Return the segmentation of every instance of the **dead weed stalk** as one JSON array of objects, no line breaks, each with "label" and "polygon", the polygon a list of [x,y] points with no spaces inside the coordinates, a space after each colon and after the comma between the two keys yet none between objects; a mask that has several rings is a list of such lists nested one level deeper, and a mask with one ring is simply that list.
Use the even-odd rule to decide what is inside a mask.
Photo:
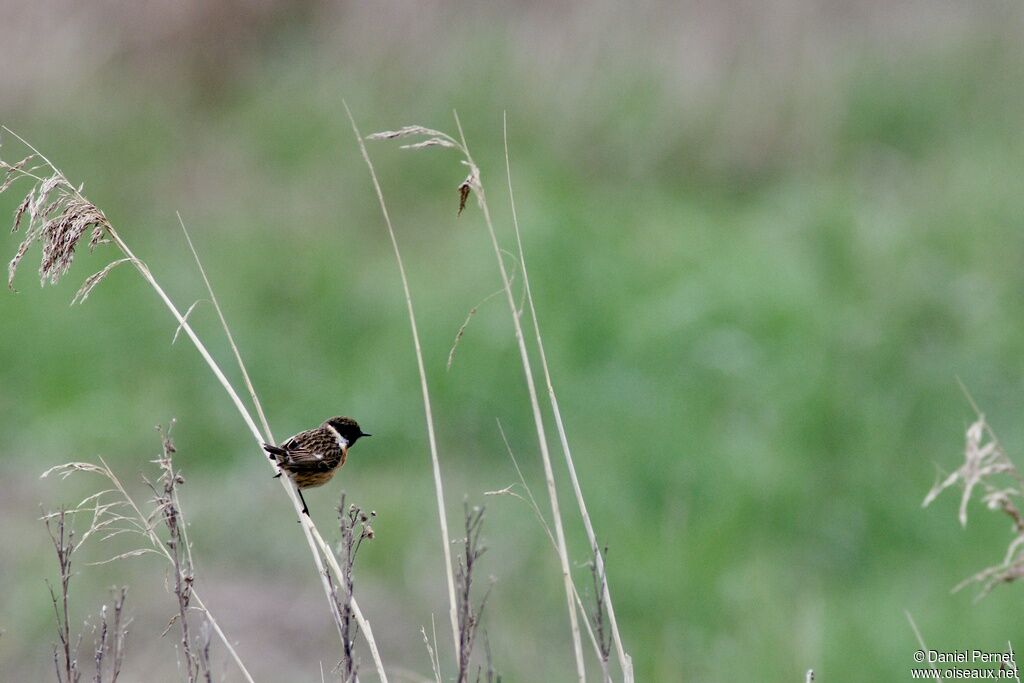
[{"label": "dead weed stalk", "polygon": [[[143,479],[154,495],[151,507],[147,512],[128,492],[121,481],[101,458],[99,465],[85,462],[71,462],[51,468],[42,474],[43,479],[53,474],[65,478],[79,472],[98,474],[109,482],[110,486],[86,497],[73,508],[44,516],[48,526],[51,519],[63,519],[69,515],[81,515],[89,518],[89,526],[81,542],[96,534],[101,543],[120,536],[128,536],[142,541],[142,545],[92,564],[103,565],[130,558],[153,554],[163,556],[174,575],[167,588],[175,594],[178,611],[169,621],[165,634],[177,623],[181,631],[181,650],[186,677],[191,683],[210,676],[209,655],[211,631],[216,634],[248,682],[253,680],[234,647],[195,589],[191,549],[187,536],[187,529],[177,490],[185,481],[173,463],[174,446],[168,431],[158,427],[161,437],[161,454],[154,462],[161,471],[156,483]],[[190,634],[188,614],[199,610],[204,620],[200,639]],[[161,523],[167,531],[166,540],[156,531]]]},{"label": "dead weed stalk", "polygon": [[196,683],[201,669],[199,653],[205,650],[208,658],[209,647],[198,647],[190,635],[188,615],[193,591],[194,578],[191,545],[188,541],[184,513],[179,501],[178,488],[185,481],[180,472],[175,469],[172,457],[176,450],[168,430],[157,427],[161,437],[162,454],[155,461],[162,473],[156,483],[144,480],[154,495],[153,501],[154,508],[147,521],[151,526],[155,518],[161,518],[169,534],[165,544],[169,550],[174,577],[171,589],[177,598],[178,612],[169,622],[165,634],[177,620],[181,634],[181,651],[185,673],[190,683]]},{"label": "dead weed stalk", "polygon": [[338,508],[339,525],[341,534],[339,553],[342,572],[341,588],[344,596],[339,596],[335,589],[334,598],[341,615],[343,644],[342,657],[339,667],[343,683],[356,683],[358,679],[358,664],[354,654],[354,645],[359,633],[359,625],[355,620],[351,605],[354,592],[354,565],[357,554],[364,540],[373,540],[374,532],[370,522],[376,517],[376,512],[363,510],[355,504],[346,505],[346,493],[342,492]]},{"label": "dead weed stalk", "polygon": [[460,655],[457,682],[467,683],[470,671],[472,654],[483,612],[491,590],[490,585],[478,605],[474,605],[472,596],[477,562],[486,551],[480,540],[485,510],[482,506],[470,507],[468,503],[464,503],[464,524],[465,536],[462,540],[462,553],[458,556],[456,574]]},{"label": "dead weed stalk", "polygon": [[[70,598],[70,580],[73,575],[72,556],[81,544],[75,542],[75,534],[66,510],[62,508],[58,512],[44,516],[44,522],[56,553],[60,578],[58,591],[48,583],[55,615],[59,644],[54,645],[54,661],[58,683],[79,683],[81,676],[81,670],[78,661],[83,635],[73,636],[71,631],[69,606]],[[94,683],[116,683],[122,667],[130,620],[125,618],[124,607],[127,589],[123,587],[114,591],[111,605],[104,604],[100,609],[99,623],[93,628],[94,642],[93,660],[94,664]]]}]

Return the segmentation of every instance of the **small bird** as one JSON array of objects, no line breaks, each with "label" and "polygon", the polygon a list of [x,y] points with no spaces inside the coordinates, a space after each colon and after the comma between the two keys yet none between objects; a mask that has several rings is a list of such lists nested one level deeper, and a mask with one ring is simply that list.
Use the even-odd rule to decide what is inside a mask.
[{"label": "small bird", "polygon": [[301,489],[320,486],[327,483],[339,468],[345,464],[349,450],[359,438],[372,436],[362,431],[355,419],[338,415],[328,419],[318,427],[301,432],[289,438],[278,446],[264,444],[263,448],[282,470],[276,476],[286,473],[297,485],[303,505],[302,512],[308,515],[308,507],[302,495]]}]

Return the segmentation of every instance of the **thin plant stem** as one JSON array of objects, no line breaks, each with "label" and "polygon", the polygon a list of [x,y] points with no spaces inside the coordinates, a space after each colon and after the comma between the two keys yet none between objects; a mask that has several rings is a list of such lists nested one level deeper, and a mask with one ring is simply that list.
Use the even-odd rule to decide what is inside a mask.
[{"label": "thin plant stem", "polygon": [[[216,310],[230,344],[252,400],[258,412],[269,442],[276,443],[271,430],[240,353],[234,340],[208,278],[179,213],[178,218],[198,267],[202,275],[212,302]],[[319,548],[321,552],[314,552],[314,558],[318,572],[323,577],[327,576],[320,554],[327,558],[331,570],[340,582],[343,574],[332,552],[308,515],[301,514],[301,507],[297,507],[304,532],[313,549]],[[370,624],[363,615],[353,595],[347,595],[347,599],[360,626],[364,633],[381,680],[386,683],[387,679]],[[342,622],[335,600],[330,599],[331,609],[340,637],[344,642]],[[282,483],[291,496],[296,506],[300,504],[290,485],[284,481],[287,477],[281,477]],[[328,591],[330,584],[327,580],[326,584]]]},{"label": "thin plant stem", "polygon": [[451,545],[446,517],[443,487],[432,410],[425,368],[410,287],[394,229],[375,170],[353,116],[347,104],[343,101],[344,106],[364,160],[367,165],[393,249],[402,283],[418,369],[425,415],[444,554],[446,579],[449,598],[449,613],[452,631],[456,662],[461,661],[454,574],[450,546]]},{"label": "thin plant stem", "polygon": [[[908,610],[904,610],[905,615],[909,623],[921,649],[927,651],[928,649],[921,633],[916,623],[911,614]],[[936,681],[941,683],[941,677],[936,670],[935,677]]]},{"label": "thin plant stem", "polygon": [[[1012,646],[1012,642],[1008,640],[1007,643],[1008,647],[1008,651],[1013,658],[1014,663],[1016,660],[1016,654]],[[1014,679],[1019,683],[1021,680],[1019,676],[1019,669],[1015,664],[1014,673]]]},{"label": "thin plant stem", "polygon": [[[256,393],[242,358],[207,275],[181,216],[177,215],[187,242],[202,276],[211,300],[215,308],[240,370],[245,380],[246,386],[260,418],[269,443],[276,443],[260,401]],[[322,577],[326,577],[326,571],[316,547],[324,543],[317,543],[311,531],[303,523],[304,532],[311,547],[314,552],[314,559],[318,573]],[[343,641],[341,616],[333,599],[330,600],[332,614],[340,637]],[[280,477],[282,484],[290,493],[294,503],[299,499],[290,491],[292,487]],[[309,515],[302,515],[300,507],[300,520],[309,519]],[[255,435],[261,441],[257,428]]]},{"label": "thin plant stem", "polygon": [[[263,439],[252,417],[235,391],[192,328],[159,285],[146,266],[139,261],[115,232],[111,231],[111,236],[118,245],[133,261],[140,272],[162,299],[229,395],[257,442],[262,447]],[[330,591],[330,585],[322,559],[321,552],[327,557],[329,566],[340,580],[341,570],[312,520],[308,515],[302,513],[303,507],[297,494],[295,484],[287,477],[280,477],[279,481],[291,499],[313,555],[318,574],[321,578],[324,589],[331,605],[331,610],[340,633],[340,617]],[[365,619],[354,599],[350,598],[355,616],[363,629],[381,680],[386,683],[387,679],[369,623]]]},{"label": "thin plant stem", "polygon": [[[555,538],[519,466],[500,421],[497,419],[497,425],[509,456],[516,470],[520,483],[527,495],[525,497],[511,490],[511,486],[499,491],[485,492],[485,495],[510,495],[528,504],[536,517],[552,547],[557,553],[557,546]],[[587,615],[587,611],[574,584],[573,589],[576,604],[580,615],[584,616],[583,623],[598,660],[602,663],[604,676],[607,680],[608,676],[606,664],[602,658],[601,651]]]},{"label": "thin plant stem", "polygon": [[190,250],[202,277],[223,329],[243,378],[247,390],[255,407],[266,437],[269,443],[276,443],[263,408],[229,326],[193,242],[181,216],[180,212],[175,212]]},{"label": "thin plant stem", "polygon": [[[599,573],[606,577],[605,565],[577,475],[558,401],[553,385],[531,289],[516,208],[511,176],[507,121],[507,112],[503,116],[503,130],[504,148],[510,207],[527,302],[552,412],[576,500]],[[632,659],[624,650],[606,578],[603,597],[618,659],[626,683],[632,683],[633,679]]]},{"label": "thin plant stem", "polygon": [[[551,507],[558,554],[560,561],[569,615],[578,682],[583,683],[586,679],[580,631],[573,596],[575,588],[572,578],[556,487],[543,419],[520,317],[491,216],[482,183],[477,181],[475,191],[493,247],[506,296],[509,305],[522,365],[527,385],[545,476]],[[462,149],[471,168],[478,169],[470,154],[458,114],[453,112],[462,144]]]}]

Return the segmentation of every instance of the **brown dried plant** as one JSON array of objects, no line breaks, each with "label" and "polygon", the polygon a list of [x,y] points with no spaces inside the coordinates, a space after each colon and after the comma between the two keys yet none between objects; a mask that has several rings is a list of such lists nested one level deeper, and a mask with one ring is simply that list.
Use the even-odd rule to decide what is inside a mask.
[{"label": "brown dried plant", "polygon": [[955,587],[954,592],[973,584],[981,585],[976,599],[984,598],[997,584],[1012,582],[1024,577],[1024,518],[1019,505],[1024,496],[1024,477],[1007,455],[1003,447],[983,415],[978,412],[977,419],[966,429],[963,465],[935,484],[924,499],[922,506],[928,506],[946,489],[961,487],[958,519],[965,528],[968,520],[968,506],[976,491],[981,502],[990,510],[1002,512],[1010,519],[1012,537],[1000,563],[984,569],[969,577]]},{"label": "brown dried plant", "polygon": [[[55,474],[64,478],[80,472],[99,474],[111,485],[85,498],[74,508],[47,515],[44,520],[58,519],[62,529],[64,517],[78,515],[89,517],[89,525],[81,541],[96,535],[101,543],[123,536],[141,540],[142,545],[91,564],[102,565],[134,557],[154,554],[163,556],[174,575],[167,588],[176,595],[178,611],[169,622],[165,634],[177,623],[181,631],[181,652],[184,659],[183,668],[190,683],[198,681],[201,673],[208,681],[210,677],[209,656],[211,633],[216,633],[246,679],[253,681],[234,647],[195,589],[191,550],[177,490],[185,481],[173,463],[174,446],[168,431],[158,427],[161,437],[161,453],[154,462],[160,468],[160,477],[154,482],[143,479],[154,494],[151,509],[146,510],[130,495],[120,480],[101,458],[99,465],[85,462],[71,462],[51,468],[42,474],[43,478]],[[188,614],[194,611],[201,612],[204,622],[199,639],[190,634]],[[168,531],[165,539],[157,530],[160,523]],[[119,618],[119,612],[115,608],[115,624]]]},{"label": "brown dried plant", "polygon": [[80,643],[80,637],[76,644],[72,645],[69,611],[69,589],[72,572],[72,555],[77,547],[74,541],[74,531],[67,526],[66,512],[63,508],[56,513],[55,523],[51,526],[51,518],[47,516],[44,520],[56,552],[60,577],[60,599],[51,585],[49,589],[55,612],[60,646],[54,646],[54,659],[59,683],[76,683],[80,678],[77,659],[77,653]]},{"label": "brown dried plant", "polygon": [[339,596],[335,587],[334,598],[341,615],[343,647],[341,660],[338,667],[343,683],[356,683],[358,679],[358,663],[354,655],[354,643],[359,634],[359,625],[355,620],[351,605],[354,592],[354,565],[357,554],[364,540],[373,540],[374,531],[370,523],[376,516],[376,512],[363,510],[355,504],[346,505],[346,493],[342,492],[337,510],[341,535],[338,553],[342,570],[341,588],[344,596]]},{"label": "brown dried plant", "polygon": [[124,651],[130,620],[125,620],[123,612],[127,589],[123,587],[114,591],[114,595],[109,612],[106,604],[101,608],[99,629],[100,633],[94,656],[96,670],[95,683],[100,683],[103,679],[103,669],[105,661],[110,661],[110,668],[109,683],[116,683],[123,663]]},{"label": "brown dried plant", "polygon": [[[81,670],[78,661],[83,637],[81,633],[75,638],[71,633],[69,608],[70,596],[70,580],[73,575],[72,556],[88,536],[88,531],[81,541],[76,543],[74,530],[66,510],[62,508],[58,511],[44,516],[43,520],[56,552],[60,577],[59,587],[57,591],[48,583],[55,614],[59,645],[54,645],[54,661],[58,683],[78,683],[81,677]],[[94,628],[94,683],[116,683],[122,666],[130,621],[124,618],[124,603],[126,596],[126,588],[116,589],[110,609],[105,603],[101,608],[99,624]]]},{"label": "brown dried plant", "polygon": [[194,575],[191,547],[187,537],[187,527],[178,494],[178,487],[184,484],[184,477],[175,468],[172,456],[177,451],[169,433],[173,425],[173,420],[170,428],[165,430],[160,426],[156,427],[161,437],[161,455],[153,462],[158,465],[161,475],[155,483],[143,479],[153,493],[153,509],[147,520],[150,527],[157,518],[162,520],[168,533],[165,543],[170,552],[173,577],[171,588],[177,599],[178,611],[170,620],[164,634],[177,622],[181,633],[181,650],[183,668],[190,683],[196,683],[202,669],[210,670],[208,666],[201,666],[200,653],[205,652],[205,661],[209,662],[209,643],[204,646],[191,637],[188,616],[193,591]]},{"label": "brown dried plant", "polygon": [[490,591],[489,586],[479,604],[473,605],[472,592],[478,560],[486,551],[480,540],[485,510],[482,506],[470,507],[468,503],[464,503],[464,528],[466,536],[462,540],[462,551],[457,560],[456,579],[460,653],[457,683],[467,683],[470,670],[473,649],[482,616]]}]

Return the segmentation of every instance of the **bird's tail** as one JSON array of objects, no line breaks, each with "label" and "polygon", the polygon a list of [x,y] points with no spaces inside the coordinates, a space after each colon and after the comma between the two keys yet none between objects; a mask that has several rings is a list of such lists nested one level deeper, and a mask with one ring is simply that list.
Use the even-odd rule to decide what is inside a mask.
[{"label": "bird's tail", "polygon": [[262,448],[267,452],[269,457],[273,460],[277,460],[286,456],[287,455],[287,451],[279,447],[272,445],[264,443]]}]

